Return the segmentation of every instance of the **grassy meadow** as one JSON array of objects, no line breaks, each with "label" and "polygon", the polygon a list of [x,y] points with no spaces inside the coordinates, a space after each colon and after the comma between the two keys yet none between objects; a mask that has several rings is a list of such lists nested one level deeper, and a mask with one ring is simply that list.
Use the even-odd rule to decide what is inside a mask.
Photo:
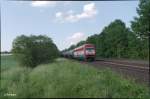
[{"label": "grassy meadow", "polygon": [[12,57],[14,56],[1,56],[1,97],[4,98],[34,98],[38,97],[45,98],[64,98],[71,97],[69,98],[80,97],[90,97],[111,98],[144,98],[148,99],[149,96],[150,98],[149,92],[147,87],[142,85],[137,84],[133,81],[130,81],[123,78],[119,75],[113,72],[109,69],[98,70],[95,68],[72,61],[65,59],[61,58],[57,59],[54,63],[40,65],[33,69],[19,66],[18,62]]},{"label": "grassy meadow", "polygon": [[1,56],[1,71],[7,70],[12,68],[16,68],[14,67],[19,66],[18,61],[17,63],[16,59],[11,55],[6,56],[8,55],[4,56]]}]

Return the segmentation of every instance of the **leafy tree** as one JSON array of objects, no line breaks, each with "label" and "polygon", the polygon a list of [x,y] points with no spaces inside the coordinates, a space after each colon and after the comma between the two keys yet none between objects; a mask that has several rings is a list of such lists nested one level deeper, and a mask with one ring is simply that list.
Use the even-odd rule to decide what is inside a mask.
[{"label": "leafy tree", "polygon": [[150,31],[150,0],[140,0],[139,7],[137,8],[137,12],[139,16],[140,17],[136,17],[135,16],[134,21],[130,22],[133,23],[131,25],[132,29],[137,35],[138,36],[142,38],[143,39],[145,39],[149,37]]},{"label": "leafy tree", "polygon": [[58,56],[58,50],[56,46],[49,37],[41,35],[37,36],[33,35],[29,36],[21,35],[22,36],[18,36],[13,42],[13,47],[12,51],[15,56],[19,59],[21,64],[24,66],[34,67],[42,63],[46,63],[51,62]]},{"label": "leafy tree", "polygon": [[134,18],[134,21],[131,22],[131,27],[134,32],[136,35],[140,40],[138,44],[139,45],[139,49],[140,57],[144,59],[148,59],[149,57],[149,42],[148,42],[150,34],[150,0],[140,0],[139,7],[137,8],[137,12],[139,16]]},{"label": "leafy tree", "polygon": [[89,37],[88,36],[87,42],[90,43],[95,44],[96,46],[96,51],[98,56],[105,57],[118,57],[118,58],[122,57],[126,57],[125,53],[128,53],[126,52],[127,42],[127,30],[124,23],[120,20],[115,20],[115,21],[111,23],[106,27],[103,29],[102,33],[101,33],[98,35],[96,34]]}]

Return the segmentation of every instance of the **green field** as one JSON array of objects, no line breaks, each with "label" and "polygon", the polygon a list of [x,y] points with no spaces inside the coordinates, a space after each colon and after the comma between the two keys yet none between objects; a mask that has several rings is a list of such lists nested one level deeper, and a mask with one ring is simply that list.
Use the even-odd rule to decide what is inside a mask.
[{"label": "green field", "polygon": [[137,84],[133,81],[130,81],[126,80],[119,75],[113,72],[109,69],[98,70],[94,68],[87,65],[84,65],[76,62],[61,58],[58,59],[54,62],[50,64],[46,64],[40,65],[33,69],[29,68],[21,67],[13,57],[14,56],[2,56],[1,59],[1,97],[7,97],[28,98],[39,97],[50,98],[55,97],[53,98],[74,97],[90,97],[111,98],[144,98],[148,99],[148,97],[150,97],[147,87],[139,84]]},{"label": "green field", "polygon": [[11,55],[9,56],[1,56],[1,71],[7,70],[12,68],[13,66],[13,68],[19,65],[15,58]]}]

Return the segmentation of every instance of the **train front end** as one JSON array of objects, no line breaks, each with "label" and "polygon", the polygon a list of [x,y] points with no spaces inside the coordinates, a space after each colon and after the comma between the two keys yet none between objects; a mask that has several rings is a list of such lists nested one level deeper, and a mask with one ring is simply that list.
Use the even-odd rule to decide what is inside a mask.
[{"label": "train front end", "polygon": [[94,61],[96,56],[95,46],[92,44],[86,44],[84,48],[85,60],[86,60],[89,61],[87,60]]}]

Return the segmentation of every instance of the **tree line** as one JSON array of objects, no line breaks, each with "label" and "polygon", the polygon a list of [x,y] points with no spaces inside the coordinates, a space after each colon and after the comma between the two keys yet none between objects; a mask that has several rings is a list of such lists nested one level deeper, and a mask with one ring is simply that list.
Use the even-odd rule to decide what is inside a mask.
[{"label": "tree line", "polygon": [[9,51],[2,51],[1,54],[11,54],[11,52]]},{"label": "tree line", "polygon": [[74,49],[74,48],[86,43],[90,43],[95,45],[97,54],[97,57],[108,58],[123,58],[138,59],[142,59],[146,60],[149,59],[149,43],[150,25],[150,0],[140,0],[139,7],[138,5],[137,12],[139,16],[134,18],[132,22],[131,20],[131,28],[127,28],[125,24],[122,20],[117,19],[112,22],[102,30],[103,31],[98,34],[95,34],[91,36],[90,36],[84,41],[82,41],[76,44],[77,45],[71,45],[68,49],[62,50],[64,51]]}]

